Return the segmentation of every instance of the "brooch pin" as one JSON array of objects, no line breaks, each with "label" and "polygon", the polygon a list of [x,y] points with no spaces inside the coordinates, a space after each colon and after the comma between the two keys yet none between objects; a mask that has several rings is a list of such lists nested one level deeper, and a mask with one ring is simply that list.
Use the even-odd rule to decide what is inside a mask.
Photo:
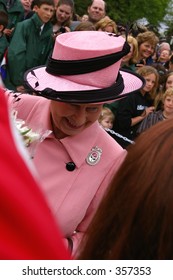
[{"label": "brooch pin", "polygon": [[101,149],[96,146],[92,148],[90,153],[88,155],[86,159],[86,161],[89,165],[93,165],[92,166],[97,164],[100,160],[102,152],[102,149]]}]

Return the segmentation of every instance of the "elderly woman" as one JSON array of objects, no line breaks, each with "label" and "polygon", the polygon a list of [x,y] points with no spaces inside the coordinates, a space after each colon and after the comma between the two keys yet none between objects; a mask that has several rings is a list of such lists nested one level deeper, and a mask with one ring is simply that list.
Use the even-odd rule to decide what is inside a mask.
[{"label": "elderly woman", "polygon": [[47,67],[40,67],[32,69],[26,73],[25,78],[28,87],[39,96],[24,94],[18,96],[10,94],[12,108],[18,111],[18,117],[25,120],[28,125],[32,128],[36,127],[45,130],[53,131],[45,140],[38,145],[33,161],[40,177],[42,184],[42,189],[49,204],[50,208],[58,222],[70,249],[75,251],[102,198],[113,175],[122,163],[126,153],[99,125],[98,120],[104,102],[118,98],[138,89],[143,86],[143,80],[138,74],[119,71],[121,59],[129,50],[129,46],[123,37],[117,37],[112,34],[94,31],[67,32],[57,37],[52,56],[49,60]]}]

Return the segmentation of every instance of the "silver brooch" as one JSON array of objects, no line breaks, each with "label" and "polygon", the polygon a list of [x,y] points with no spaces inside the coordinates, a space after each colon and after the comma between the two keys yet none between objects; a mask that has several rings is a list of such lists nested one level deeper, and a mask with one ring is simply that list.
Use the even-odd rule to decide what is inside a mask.
[{"label": "silver brooch", "polygon": [[97,164],[100,160],[102,152],[102,149],[101,149],[96,146],[92,148],[90,153],[88,155],[86,159],[86,161],[89,165],[93,165],[92,166]]}]

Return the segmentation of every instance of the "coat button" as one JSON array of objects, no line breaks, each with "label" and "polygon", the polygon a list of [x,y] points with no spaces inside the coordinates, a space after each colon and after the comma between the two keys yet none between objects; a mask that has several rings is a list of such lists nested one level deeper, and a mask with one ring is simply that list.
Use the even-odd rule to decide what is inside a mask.
[{"label": "coat button", "polygon": [[66,169],[69,171],[74,171],[76,167],[76,166],[74,162],[68,162],[66,165]]}]

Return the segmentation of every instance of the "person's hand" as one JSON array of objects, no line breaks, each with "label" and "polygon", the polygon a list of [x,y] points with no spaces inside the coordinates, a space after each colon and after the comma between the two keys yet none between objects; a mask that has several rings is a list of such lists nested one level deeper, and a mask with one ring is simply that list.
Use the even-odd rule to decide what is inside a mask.
[{"label": "person's hand", "polygon": [[57,36],[63,33],[70,32],[71,32],[70,28],[66,26],[62,28],[66,29],[65,30],[65,32],[62,32],[59,30],[53,33],[53,39],[55,40]]},{"label": "person's hand", "polygon": [[70,28],[66,26],[65,25],[66,32],[71,32]]},{"label": "person's hand", "polygon": [[141,64],[139,63],[135,65],[137,69],[138,68],[145,66],[143,65],[145,64]]},{"label": "person's hand", "polygon": [[155,107],[153,106],[149,107],[148,107],[143,111],[144,112],[140,115],[145,118],[147,116],[155,110]]},{"label": "person's hand", "polygon": [[7,36],[9,36],[10,37],[14,29],[15,28],[7,29],[8,28],[4,29],[3,33]]},{"label": "person's hand", "polygon": [[17,86],[16,88],[17,92],[21,92],[22,93],[26,92],[26,88],[25,90],[24,86],[20,85],[22,86]]},{"label": "person's hand", "polygon": [[142,66],[146,65],[146,61],[143,59],[141,60],[140,61],[140,62],[135,65],[137,68],[144,67]]}]

